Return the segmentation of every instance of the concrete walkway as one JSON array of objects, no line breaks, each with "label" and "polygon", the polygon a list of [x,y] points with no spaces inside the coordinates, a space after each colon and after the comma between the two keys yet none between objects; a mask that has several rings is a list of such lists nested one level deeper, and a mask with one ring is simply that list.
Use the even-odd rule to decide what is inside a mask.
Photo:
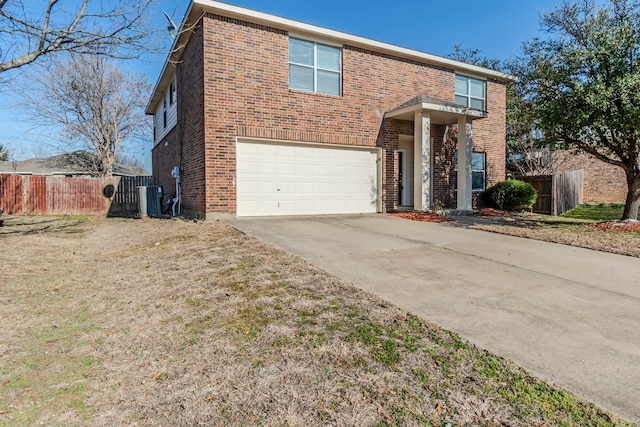
[{"label": "concrete walkway", "polygon": [[457,333],[477,345],[514,361],[542,379],[555,383],[629,420],[640,424],[640,259],[466,229],[447,225],[416,222],[382,215],[354,215],[350,216],[264,218],[235,219],[228,222],[240,230],[303,257],[323,269],[422,317]]}]

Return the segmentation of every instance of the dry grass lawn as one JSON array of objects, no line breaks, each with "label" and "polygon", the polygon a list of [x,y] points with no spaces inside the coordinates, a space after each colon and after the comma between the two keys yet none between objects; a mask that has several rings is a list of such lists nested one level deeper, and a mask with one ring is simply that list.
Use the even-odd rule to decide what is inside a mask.
[{"label": "dry grass lawn", "polygon": [[93,426],[188,426],[435,426],[628,425],[566,392],[541,382],[510,363],[473,346],[454,335],[359,290],[282,251],[240,233],[221,222],[196,223],[179,220],[141,220],[7,216],[0,235],[0,425]]},{"label": "dry grass lawn", "polygon": [[640,233],[634,232],[637,227],[628,231],[621,227],[619,231],[612,231],[615,227],[606,228],[590,221],[576,219],[525,213],[507,217],[485,218],[486,222],[479,222],[469,227],[475,229],[557,243],[634,257],[640,257]]}]

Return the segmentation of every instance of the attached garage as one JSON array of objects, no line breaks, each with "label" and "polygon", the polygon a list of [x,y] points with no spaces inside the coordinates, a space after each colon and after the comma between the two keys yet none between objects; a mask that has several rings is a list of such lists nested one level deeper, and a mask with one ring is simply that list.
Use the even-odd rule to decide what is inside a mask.
[{"label": "attached garage", "polygon": [[368,147],[352,147],[286,143],[266,141],[238,141],[236,149],[237,163],[237,216],[307,215],[323,214],[374,213],[379,212],[379,149]]}]

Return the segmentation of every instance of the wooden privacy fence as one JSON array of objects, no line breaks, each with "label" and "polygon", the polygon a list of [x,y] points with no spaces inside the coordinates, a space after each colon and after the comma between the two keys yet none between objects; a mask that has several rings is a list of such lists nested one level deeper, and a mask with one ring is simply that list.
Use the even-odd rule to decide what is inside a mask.
[{"label": "wooden privacy fence", "polygon": [[153,176],[124,176],[121,177],[114,196],[109,213],[113,215],[124,215],[138,212],[138,186],[148,186],[153,184]]},{"label": "wooden privacy fence", "polygon": [[85,177],[42,176],[32,175],[0,174],[0,208],[7,214],[39,214],[100,215],[133,213],[137,211],[137,185],[149,185],[152,177],[112,177],[104,179]]},{"label": "wooden privacy fence", "polygon": [[538,194],[536,202],[532,209],[533,212],[554,215],[561,215],[583,203],[583,185],[584,178],[582,169],[559,174],[551,175],[518,177],[521,180],[530,183],[534,188]]}]

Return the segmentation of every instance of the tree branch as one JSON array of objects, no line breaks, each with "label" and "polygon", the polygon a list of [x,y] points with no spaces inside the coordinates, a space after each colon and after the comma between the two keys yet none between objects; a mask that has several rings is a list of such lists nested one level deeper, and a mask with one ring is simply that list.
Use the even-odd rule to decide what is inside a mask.
[{"label": "tree branch", "polygon": [[571,145],[587,153],[592,155],[598,159],[609,164],[623,168],[625,168],[625,164],[621,161],[613,159],[598,151],[596,147],[589,145],[581,140],[572,138],[568,135],[566,135],[559,133],[558,135],[562,140]]},{"label": "tree branch", "polygon": [[[144,16],[148,11],[152,0],[130,0],[121,2],[114,8],[108,9],[97,6],[98,10],[89,10],[89,0],[84,0],[71,9],[67,4],[58,0],[49,0],[40,18],[32,18],[24,9],[22,1],[17,1],[10,3],[6,0],[0,0],[0,51],[6,56],[0,63],[0,73],[30,64],[44,56],[60,52],[91,53],[119,58],[131,58],[139,56],[143,52],[155,49],[148,41],[151,35],[157,31],[146,27]],[[3,48],[3,44],[7,45],[11,49]]]}]

